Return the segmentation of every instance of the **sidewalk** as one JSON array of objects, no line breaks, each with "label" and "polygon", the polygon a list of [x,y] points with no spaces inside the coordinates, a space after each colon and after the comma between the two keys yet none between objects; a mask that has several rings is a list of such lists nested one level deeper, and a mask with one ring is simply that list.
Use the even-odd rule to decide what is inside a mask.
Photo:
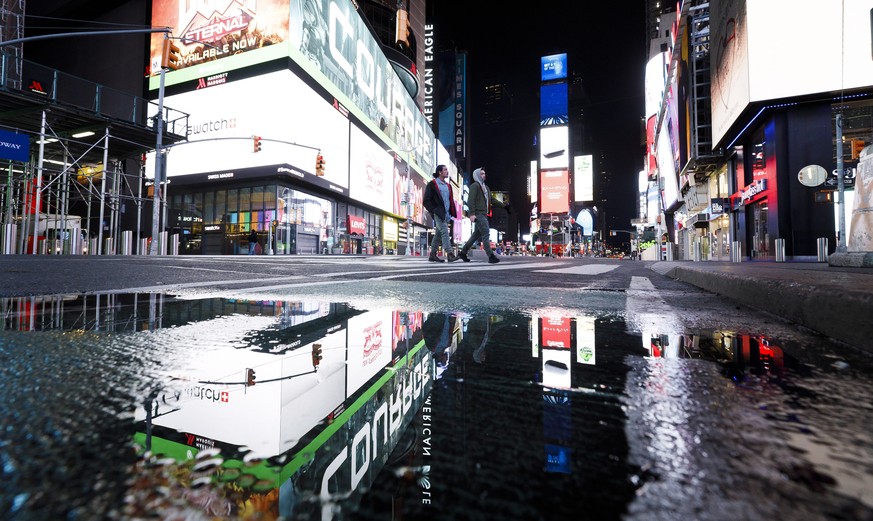
[{"label": "sidewalk", "polygon": [[763,310],[873,354],[873,268],[858,268],[831,266],[826,263],[800,262],[777,263],[773,262],[708,262],[673,261],[653,263],[652,268],[656,272],[732,299],[748,306]]}]

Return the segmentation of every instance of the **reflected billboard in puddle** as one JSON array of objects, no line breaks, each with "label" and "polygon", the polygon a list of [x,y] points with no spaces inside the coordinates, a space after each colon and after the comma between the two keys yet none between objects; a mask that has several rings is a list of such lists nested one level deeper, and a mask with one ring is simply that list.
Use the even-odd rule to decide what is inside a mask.
[{"label": "reflected billboard in puddle", "polygon": [[[137,450],[129,481],[101,485],[120,488],[126,516],[173,510],[237,517],[258,512],[274,517],[331,519],[354,511],[361,519],[375,519],[401,504],[404,517],[460,517],[476,505],[460,500],[468,489],[488,490],[541,481],[561,486],[567,504],[549,505],[545,497],[518,496],[519,507],[568,515],[598,497],[598,485],[606,481],[613,494],[597,507],[603,517],[615,517],[635,495],[628,476],[637,471],[627,462],[610,456],[626,444],[622,398],[630,358],[701,358],[732,368],[724,374],[737,379],[746,371],[782,371],[785,357],[774,339],[726,332],[629,333],[622,318],[589,310],[543,309],[536,313],[359,309],[345,302],[192,299],[154,293],[13,298],[1,300],[6,346],[25,346],[30,354],[60,341],[89,349],[70,351],[93,362],[108,358],[115,361],[118,385],[112,393],[128,392],[134,426],[128,435]],[[112,413],[100,400],[109,384],[87,378],[82,407]],[[82,420],[81,434],[103,428],[99,420]],[[37,497],[32,489],[19,497]],[[103,463],[118,466],[117,458]]]}]

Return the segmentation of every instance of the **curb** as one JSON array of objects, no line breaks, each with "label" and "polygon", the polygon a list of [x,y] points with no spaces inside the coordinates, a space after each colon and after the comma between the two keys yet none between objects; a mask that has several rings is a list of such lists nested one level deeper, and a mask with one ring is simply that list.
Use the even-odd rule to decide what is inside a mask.
[{"label": "curb", "polygon": [[[837,287],[822,280],[822,284],[808,281],[800,282],[788,274],[781,278],[749,271],[744,273],[665,263],[656,263],[652,269],[666,276],[728,298],[742,304],[771,314],[872,354],[873,322],[873,295],[868,291]],[[826,272],[820,272],[820,277],[830,277]]]}]

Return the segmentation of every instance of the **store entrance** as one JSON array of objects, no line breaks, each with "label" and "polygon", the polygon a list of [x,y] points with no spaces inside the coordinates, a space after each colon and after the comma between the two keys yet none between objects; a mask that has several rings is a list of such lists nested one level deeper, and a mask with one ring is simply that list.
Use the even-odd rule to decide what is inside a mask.
[{"label": "store entrance", "polygon": [[751,259],[765,259],[770,257],[771,253],[769,249],[768,210],[768,203],[766,198],[752,205],[751,210],[752,241],[751,246]]}]

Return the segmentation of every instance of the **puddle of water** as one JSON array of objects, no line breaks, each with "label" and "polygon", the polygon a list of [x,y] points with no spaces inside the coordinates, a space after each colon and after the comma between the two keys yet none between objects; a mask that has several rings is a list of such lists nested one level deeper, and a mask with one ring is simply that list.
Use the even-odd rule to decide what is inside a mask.
[{"label": "puddle of water", "polygon": [[[626,322],[614,314],[545,309],[538,313],[427,313],[411,310],[361,309],[342,303],[224,299],[181,299],[161,294],[24,297],[0,300],[4,332],[0,340],[5,385],[2,391],[0,512],[10,515],[39,511],[64,516],[139,518],[156,511],[164,517],[374,519],[384,519],[389,512],[409,518],[534,519],[615,518],[659,510],[667,493],[705,510],[693,496],[700,479],[719,489],[748,474],[780,492],[781,499],[765,498],[786,512],[823,500],[837,510],[872,506],[873,441],[863,432],[871,409],[840,397],[861,399],[871,387],[870,378],[848,370],[840,358],[822,368],[801,362],[778,339],[729,331],[628,333]],[[763,466],[724,471],[724,463],[704,454],[745,450],[749,438],[757,440]],[[832,495],[809,499],[808,487],[819,486]],[[713,412],[724,399],[733,401],[727,416]],[[835,457],[851,443],[852,459]],[[753,505],[762,494],[750,488],[748,501]]]}]

